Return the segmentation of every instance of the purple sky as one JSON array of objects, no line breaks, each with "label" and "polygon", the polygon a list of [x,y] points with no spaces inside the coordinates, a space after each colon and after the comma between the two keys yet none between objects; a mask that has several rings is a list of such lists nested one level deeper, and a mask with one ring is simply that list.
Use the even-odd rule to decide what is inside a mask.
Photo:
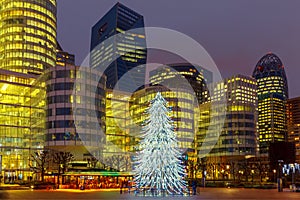
[{"label": "purple sky", "polygon": [[[284,64],[288,79],[290,97],[295,97],[300,96],[300,65],[298,60],[300,56],[300,0],[294,0],[183,0],[120,0],[120,2],[143,15],[145,20],[145,26],[153,26],[173,29],[181,32],[191,37],[197,41],[205,48],[215,61],[221,72],[225,78],[238,73],[246,75],[251,75],[256,64],[261,57],[268,52],[272,52],[278,55]],[[75,54],[76,58],[76,63],[80,64],[89,52],[91,28],[117,1],[111,0],[58,0],[58,39],[65,51]],[[150,61],[161,62],[167,62],[154,57],[150,55]]]}]

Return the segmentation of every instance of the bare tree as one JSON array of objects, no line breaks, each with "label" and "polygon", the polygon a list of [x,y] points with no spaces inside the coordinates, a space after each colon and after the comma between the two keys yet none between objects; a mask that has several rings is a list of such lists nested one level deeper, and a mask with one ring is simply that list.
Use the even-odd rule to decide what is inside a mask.
[{"label": "bare tree", "polygon": [[[53,162],[57,164],[58,166],[58,183],[56,184],[60,184],[59,179],[60,175],[65,173],[67,169],[68,165],[68,163],[74,160],[74,155],[69,152],[55,152],[53,155]],[[64,184],[64,176],[62,179],[62,183]]]},{"label": "bare tree", "polygon": [[114,169],[118,171],[127,171],[131,170],[131,160],[129,155],[123,154],[125,155],[114,155],[106,158],[105,160],[107,165],[111,167],[110,168]]},{"label": "bare tree", "polygon": [[247,159],[239,161],[238,166],[239,167],[239,171],[241,171],[243,177],[244,176],[245,178],[247,183],[248,181],[248,179],[251,173],[251,167]]},{"label": "bare tree", "polygon": [[40,173],[41,175],[42,182],[44,182],[44,178],[46,170],[46,167],[51,159],[50,160],[50,155],[49,151],[45,150],[41,151],[38,151],[34,152],[31,156],[31,161],[29,165],[30,169],[36,173],[36,174]]},{"label": "bare tree", "polygon": [[89,157],[91,158],[87,158],[88,163],[90,168],[95,169],[97,167],[98,159],[93,156]]}]

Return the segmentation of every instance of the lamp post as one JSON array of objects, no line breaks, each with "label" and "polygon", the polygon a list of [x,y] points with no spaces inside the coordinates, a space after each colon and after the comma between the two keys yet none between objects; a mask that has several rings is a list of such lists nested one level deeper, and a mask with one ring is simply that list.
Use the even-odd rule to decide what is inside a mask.
[{"label": "lamp post", "polygon": [[230,179],[231,178],[230,174],[231,176],[230,171],[230,165],[226,165],[227,175],[228,173],[227,179]]},{"label": "lamp post", "polygon": [[295,179],[294,181],[295,177],[295,168],[294,164],[290,164],[292,171],[292,186],[293,190],[295,187]]},{"label": "lamp post", "polygon": [[273,169],[273,180],[276,184],[276,169]]},{"label": "lamp post", "polygon": [[255,172],[252,168],[251,172],[252,178],[252,185],[254,181],[254,174]]}]

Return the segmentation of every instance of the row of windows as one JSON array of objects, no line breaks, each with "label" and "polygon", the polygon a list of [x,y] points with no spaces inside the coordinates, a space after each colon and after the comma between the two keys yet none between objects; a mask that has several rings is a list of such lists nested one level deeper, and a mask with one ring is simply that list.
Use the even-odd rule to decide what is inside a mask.
[{"label": "row of windows", "polygon": [[50,72],[49,79],[62,78],[79,78],[85,80],[93,81],[101,83],[103,85],[105,84],[105,80],[104,77],[99,77],[100,73],[99,71],[97,75],[95,70],[95,73],[87,72],[83,71],[69,70],[57,70],[55,71]]},{"label": "row of windows", "polygon": [[248,144],[255,145],[256,143],[254,139],[242,139],[242,141],[239,137],[239,139],[226,139],[221,141],[221,144],[237,144],[241,145]]},{"label": "row of windows", "polygon": [[225,132],[223,132],[222,131],[221,136],[234,136],[232,135],[241,136],[256,136],[254,131],[243,130],[239,130],[231,131],[233,130],[229,130]]},{"label": "row of windows", "polygon": [[29,34],[33,34],[33,35],[42,37],[46,38],[52,42],[52,44],[55,44],[55,36],[56,34],[55,29],[43,23],[38,22],[33,20],[27,19],[26,27],[20,26],[16,26],[16,23],[21,23],[22,21],[22,19],[11,19],[4,22],[7,24],[15,24],[12,26],[6,26],[2,28],[0,32],[3,37],[6,33],[6,35],[10,35],[18,33],[24,35]]},{"label": "row of windows", "polygon": [[[2,63],[4,63],[8,64],[4,66],[15,66],[12,64],[15,64],[14,59],[18,59],[20,62],[23,59],[35,60],[47,63],[52,66],[54,66],[55,62],[53,59],[47,58],[37,53],[32,53],[14,52],[8,52],[6,53],[5,54],[7,59],[12,59],[11,60],[11,63],[10,60],[9,60],[6,62],[3,61]],[[43,69],[43,66],[37,66],[41,69]]]},{"label": "row of windows", "polygon": [[[86,92],[96,93],[97,94],[104,97],[105,96],[105,92],[103,88],[97,87],[92,85],[82,84],[77,83],[76,86],[76,91],[84,90]],[[64,83],[56,83],[48,85],[47,86],[47,92],[55,91],[66,90],[73,90],[74,86],[74,83],[62,82]],[[81,98],[85,98],[85,97],[81,97]],[[88,97],[86,97],[86,98],[90,98]],[[86,99],[88,100],[90,99]]]},{"label": "row of windows", "polygon": [[[33,43],[34,44],[24,44],[21,42],[17,43],[9,43],[5,44],[0,47],[0,51],[4,51],[7,58],[12,57],[14,56],[6,52],[7,51],[12,50],[16,51],[16,50],[20,52],[24,51],[23,55],[25,55],[22,57],[33,59],[39,59],[45,61],[45,57],[40,55],[48,54],[47,55],[51,57],[52,57],[53,52],[50,50],[44,47],[41,47],[41,45]],[[30,51],[33,53],[28,54],[28,52],[26,55],[25,51]],[[36,52],[33,52],[34,50]]]},{"label": "row of windows", "polygon": [[[0,16],[2,19],[10,17],[10,20],[12,16],[13,17],[16,19],[23,19],[27,17],[35,18],[44,22],[46,22],[54,28],[56,27],[56,24],[54,20],[50,18],[38,13],[38,12],[22,10],[6,10],[8,11],[1,12],[1,14]],[[6,19],[5,21],[7,21]],[[20,18],[17,18],[18,17]]]},{"label": "row of windows", "polygon": [[[73,120],[59,120],[57,121],[52,121],[46,122],[46,127],[47,129],[58,128],[75,128],[75,125]],[[95,129],[99,126],[98,122],[84,121],[77,121],[76,123],[76,127],[80,128],[84,128]]]},{"label": "row of windows", "polygon": [[254,115],[252,114],[227,114],[226,117],[228,119],[247,119],[252,120],[254,119]]},{"label": "row of windows", "polygon": [[228,122],[230,123],[225,123],[224,126],[224,128],[239,127],[239,128],[241,127],[254,128],[255,126],[255,124],[254,123],[246,122]]},{"label": "row of windows", "polygon": [[[77,114],[75,115],[86,116],[94,116],[92,115],[96,114],[97,118],[101,118],[105,116],[104,112],[102,112],[98,110],[95,111],[95,110],[80,108],[76,108],[75,111],[74,113],[73,110],[72,108],[56,108],[55,111],[57,116],[62,115],[73,115],[73,113]],[[49,118],[49,116],[54,116],[53,111],[53,109],[47,109],[46,114]]]},{"label": "row of windows", "polygon": [[47,85],[47,92],[55,91],[64,90],[73,90],[74,83],[55,83],[53,84]]},{"label": "row of windows", "polygon": [[[51,19],[56,20],[56,11],[55,4],[49,4],[48,1],[46,1],[34,0],[37,2],[30,2],[30,3],[25,1],[24,3],[23,1],[17,2],[13,1],[5,3],[2,3],[2,10],[7,9],[9,9],[14,8],[12,9],[26,10],[23,8],[31,9],[45,14],[49,16]],[[39,4],[43,5],[45,7],[40,6]]]},{"label": "row of windows", "polygon": [[210,154],[217,153],[223,153],[230,152],[234,153],[232,152],[248,153],[253,153],[255,152],[255,148],[247,147],[240,147],[238,148],[231,147],[227,148],[216,148],[212,149],[212,152],[211,150]]},{"label": "row of windows", "polygon": [[90,134],[82,134],[66,132],[67,133],[61,133],[47,134],[46,137],[46,141],[67,141],[71,140],[80,141],[90,141],[97,142],[101,141],[101,137],[102,138],[100,135]]},{"label": "row of windows", "polygon": [[[3,33],[1,38],[1,42],[5,42],[10,41],[14,42],[19,41],[23,42],[24,41],[29,42],[36,43],[40,45],[45,45],[45,41],[50,41],[50,43],[46,45],[50,48],[54,48],[56,45],[55,38],[53,37],[54,36],[56,35],[55,29],[50,28],[46,25],[45,24],[30,20],[27,20],[27,27],[44,29],[45,30],[53,35],[49,37],[51,35],[43,33],[40,35],[35,32],[34,33],[28,32],[28,34],[25,33],[27,32],[23,32],[23,27],[9,27],[5,29],[3,29]],[[15,30],[20,28],[22,28],[22,32],[14,32]],[[18,33],[17,35],[15,34]]]},{"label": "row of windows", "polygon": [[47,97],[47,104],[60,103],[73,103],[73,99],[71,95],[56,95],[58,96],[53,96]]}]

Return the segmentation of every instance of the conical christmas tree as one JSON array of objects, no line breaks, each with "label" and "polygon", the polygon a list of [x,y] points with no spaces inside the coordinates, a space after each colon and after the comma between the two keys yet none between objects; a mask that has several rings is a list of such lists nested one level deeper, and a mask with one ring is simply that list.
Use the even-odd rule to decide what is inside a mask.
[{"label": "conical christmas tree", "polygon": [[173,122],[168,115],[170,111],[167,106],[167,102],[158,91],[155,98],[150,102],[151,104],[147,111],[149,117],[146,121],[142,133],[142,140],[140,144],[140,150],[136,158],[136,165],[134,170],[135,174],[135,180],[137,189],[144,188],[154,191],[155,190],[159,194],[164,194],[164,190],[169,194],[183,194],[186,190],[186,181],[184,180],[186,175],[183,163],[181,159],[182,155],[178,148],[178,141],[176,138],[176,134],[174,130]]}]

